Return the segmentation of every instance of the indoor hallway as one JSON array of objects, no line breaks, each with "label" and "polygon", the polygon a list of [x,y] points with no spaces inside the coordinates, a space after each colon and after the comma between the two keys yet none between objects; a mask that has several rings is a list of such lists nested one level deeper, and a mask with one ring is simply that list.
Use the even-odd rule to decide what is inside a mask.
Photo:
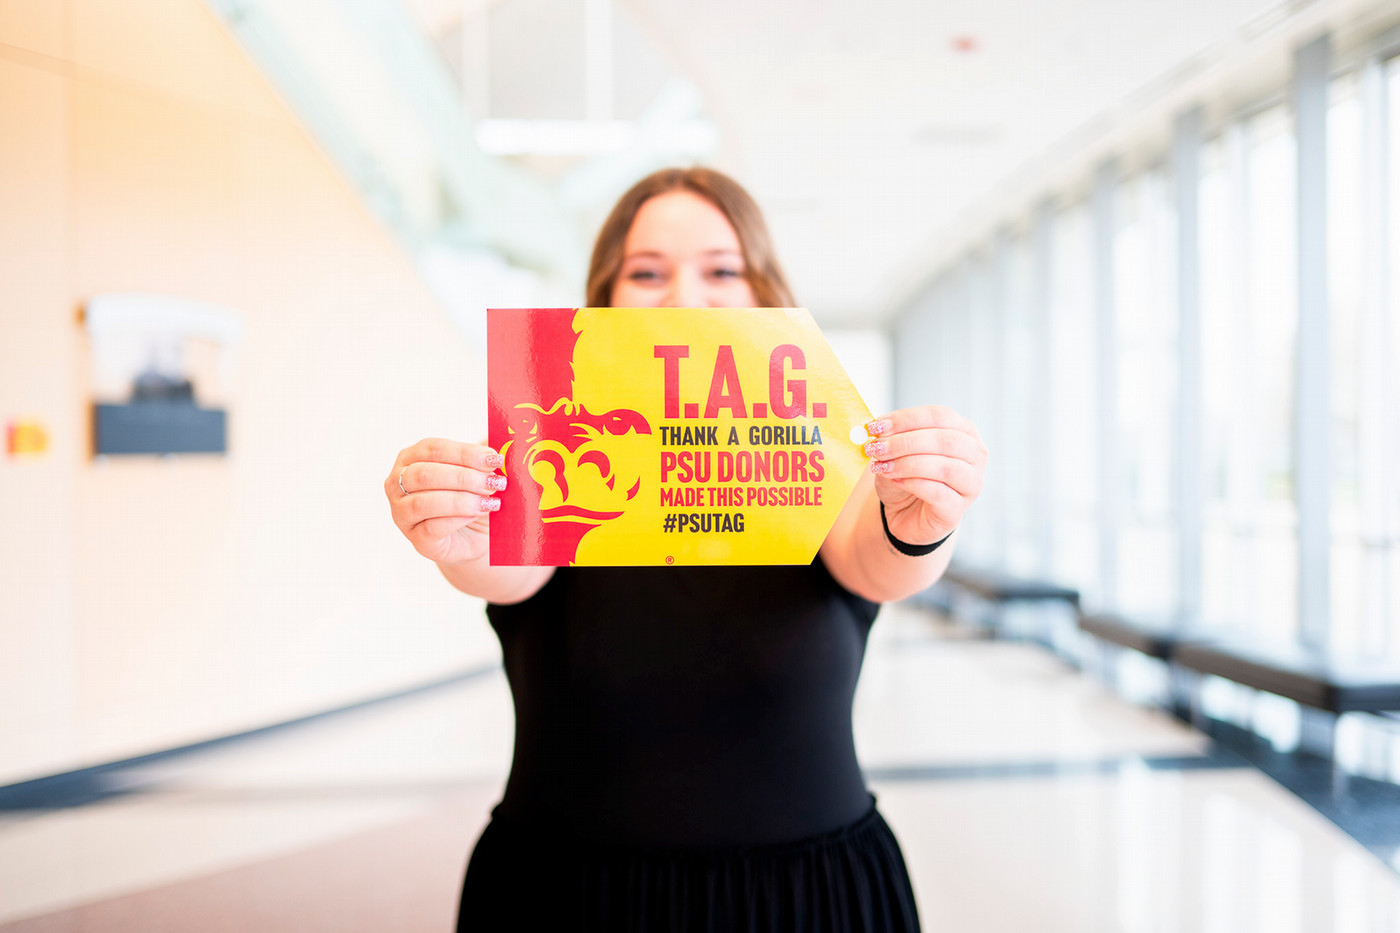
[{"label": "indoor hallway", "polygon": [[[892,605],[875,626],[856,704],[857,743],[873,792],[905,849],[926,929],[967,931],[1299,931],[1400,931],[1400,878],[1384,861],[1274,780],[1171,716],[1123,701],[1036,644],[979,639],[920,610]],[[0,929],[7,933],[92,930],[434,931],[450,929],[464,859],[500,792],[510,756],[510,700],[500,668],[487,667],[424,690],[104,776],[89,789],[94,802],[58,809],[11,809],[0,818]]]}]

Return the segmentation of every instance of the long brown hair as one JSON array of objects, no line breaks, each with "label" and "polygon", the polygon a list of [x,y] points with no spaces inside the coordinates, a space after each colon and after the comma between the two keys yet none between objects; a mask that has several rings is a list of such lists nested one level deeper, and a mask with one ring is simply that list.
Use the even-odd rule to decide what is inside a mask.
[{"label": "long brown hair", "polygon": [[737,182],[721,173],[704,167],[663,169],[643,178],[621,197],[599,232],[591,258],[587,282],[587,304],[591,307],[610,307],[613,288],[623,262],[626,237],[641,206],[651,198],[674,191],[688,191],[708,201],[724,214],[738,236],[747,280],[760,307],[792,307],[796,304],[775,254],[765,222],[754,200]]}]

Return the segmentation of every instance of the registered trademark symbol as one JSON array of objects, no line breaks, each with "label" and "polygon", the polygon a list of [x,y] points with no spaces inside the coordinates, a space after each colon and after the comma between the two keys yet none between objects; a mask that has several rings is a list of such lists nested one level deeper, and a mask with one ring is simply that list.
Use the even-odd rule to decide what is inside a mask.
[{"label": "registered trademark symbol", "polygon": [[665,559],[666,564],[671,565],[669,564],[674,564],[675,560],[674,556],[668,555]]}]

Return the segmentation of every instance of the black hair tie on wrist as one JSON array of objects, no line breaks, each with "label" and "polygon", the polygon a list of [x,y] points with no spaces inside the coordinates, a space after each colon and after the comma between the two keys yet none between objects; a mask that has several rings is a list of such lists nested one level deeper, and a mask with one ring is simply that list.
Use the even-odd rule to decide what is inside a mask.
[{"label": "black hair tie on wrist", "polygon": [[892,546],[899,552],[908,556],[922,556],[931,553],[950,538],[953,532],[949,532],[947,536],[931,544],[921,545],[913,545],[900,540],[891,533],[887,523],[884,504],[880,502],[880,516],[885,536]]}]

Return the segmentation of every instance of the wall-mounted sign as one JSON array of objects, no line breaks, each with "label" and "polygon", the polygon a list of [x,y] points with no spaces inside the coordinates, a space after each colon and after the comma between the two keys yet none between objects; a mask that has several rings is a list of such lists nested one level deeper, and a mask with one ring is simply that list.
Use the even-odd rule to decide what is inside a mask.
[{"label": "wall-mounted sign", "polygon": [[868,462],[852,435],[872,417],[808,312],[802,309],[586,309],[508,309],[488,311],[489,443],[504,455],[508,485],[490,522],[491,563],[501,565],[688,565],[807,563],[812,559]]},{"label": "wall-mounted sign", "polygon": [[6,426],[6,451],[11,456],[41,456],[49,450],[49,437],[45,426],[37,419],[19,419],[9,421]]},{"label": "wall-mounted sign", "polygon": [[[207,401],[227,390],[235,363],[235,351],[243,330],[239,313],[223,306],[174,296],[134,293],[111,293],[93,297],[84,308],[84,321],[91,337],[94,374],[93,436],[95,454],[221,453],[226,451],[226,410]],[[214,347],[214,365],[200,368],[191,359],[191,347],[202,343]]]}]

